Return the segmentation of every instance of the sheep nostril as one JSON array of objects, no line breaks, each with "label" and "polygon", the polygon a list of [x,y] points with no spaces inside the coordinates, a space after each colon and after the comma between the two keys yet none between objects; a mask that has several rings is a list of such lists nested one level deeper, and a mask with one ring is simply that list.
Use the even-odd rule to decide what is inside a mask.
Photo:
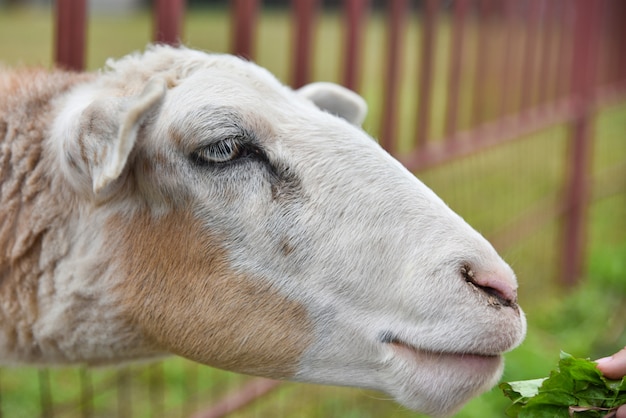
[{"label": "sheep nostril", "polygon": [[516,305],[517,297],[517,293],[513,285],[504,280],[492,277],[491,275],[478,275],[468,266],[463,266],[461,269],[461,274],[467,283],[480,290],[488,296],[490,304],[499,306],[510,307]]},{"label": "sheep nostril", "polygon": [[[516,303],[505,296],[499,291],[497,289],[485,286],[478,286],[481,290],[485,292],[490,298],[495,298],[496,303],[505,307],[510,307]],[[492,300],[494,299],[489,299]]]}]

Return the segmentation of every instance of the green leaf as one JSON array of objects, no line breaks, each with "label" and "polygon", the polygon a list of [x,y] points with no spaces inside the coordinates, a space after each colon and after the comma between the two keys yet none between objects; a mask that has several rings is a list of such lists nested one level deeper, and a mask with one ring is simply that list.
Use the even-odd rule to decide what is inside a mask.
[{"label": "green leaf", "polygon": [[524,408],[520,412],[517,418],[569,418],[569,413],[568,408],[546,404],[535,404]]},{"label": "green leaf", "polygon": [[[537,379],[520,381],[504,383],[500,384],[500,388],[504,391],[507,391],[511,393],[511,395],[523,398],[529,398],[534,396],[538,393],[539,389],[545,378]],[[513,396],[506,395],[510,398],[513,399]]]},{"label": "green leaf", "polygon": [[606,379],[596,367],[596,363],[588,359],[576,358],[562,351],[557,369],[553,370],[547,378],[503,383],[499,385],[505,396],[512,400],[513,404],[506,410],[506,416],[522,418],[528,417],[539,418],[547,417],[556,418],[562,417],[591,418],[599,418],[604,416],[607,410],[626,403],[626,378],[617,381]]}]

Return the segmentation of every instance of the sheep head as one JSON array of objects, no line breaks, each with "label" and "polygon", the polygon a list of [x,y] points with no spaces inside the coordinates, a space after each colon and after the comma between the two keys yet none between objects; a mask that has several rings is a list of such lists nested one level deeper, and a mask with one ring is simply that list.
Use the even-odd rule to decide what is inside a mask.
[{"label": "sheep head", "polygon": [[[48,143],[60,169],[54,173],[65,193],[74,196],[67,211],[73,214],[72,243],[58,266],[56,278],[68,308],[55,307],[57,315],[86,311],[91,307],[67,302],[73,292],[86,291],[108,309],[106,316],[90,315],[89,330],[75,326],[73,336],[56,345],[64,361],[102,363],[173,353],[228,370],[283,379],[370,388],[388,392],[406,406],[436,415],[450,414],[471,397],[493,386],[503,370],[502,354],[520,344],[525,332],[525,316],[517,304],[515,275],[493,247],[360,128],[366,108],[361,98],[335,85],[320,83],[295,91],[284,86],[262,68],[234,57],[160,46],[110,63],[107,71],[71,91],[61,102]],[[62,333],[51,323],[45,326],[48,337]]]}]

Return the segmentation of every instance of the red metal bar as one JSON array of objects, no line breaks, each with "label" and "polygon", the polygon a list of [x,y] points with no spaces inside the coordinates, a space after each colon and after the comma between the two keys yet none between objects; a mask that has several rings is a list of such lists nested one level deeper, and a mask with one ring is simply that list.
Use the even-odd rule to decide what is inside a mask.
[{"label": "red metal bar", "polygon": [[89,417],[93,416],[94,406],[94,396],[93,383],[90,370],[85,367],[81,367],[79,370],[80,388],[80,399],[81,413],[83,417]]},{"label": "red metal bar", "polygon": [[149,375],[148,386],[148,390],[150,402],[150,415],[153,417],[159,416],[164,409],[165,389],[164,380],[165,382],[163,363],[161,362],[151,364],[148,368]]},{"label": "red metal bar", "polygon": [[562,19],[561,24],[559,64],[557,76],[558,92],[559,97],[564,97],[570,94],[572,90],[571,74],[573,72],[571,67],[572,63],[572,57],[573,49],[575,45],[572,41],[575,33],[574,24],[574,12],[575,8],[573,3],[569,0],[563,0],[561,4],[562,10]]},{"label": "red metal bar", "polygon": [[293,23],[295,28],[294,45],[293,81],[292,83],[294,88],[298,88],[309,82],[311,78],[313,43],[313,32],[315,27],[318,4],[318,0],[298,0],[293,2],[294,19]]},{"label": "red metal bar", "polygon": [[609,35],[611,28],[607,13],[607,0],[595,0],[600,2],[599,23],[599,32],[598,36],[600,40],[598,43],[599,48],[598,55],[598,60],[596,74],[596,84],[604,84],[610,77],[610,65],[611,57],[606,52],[611,41]]},{"label": "red metal bar", "polygon": [[154,28],[153,39],[155,42],[173,45],[178,45],[181,43],[182,31],[182,23],[185,7],[185,0],[156,0],[154,11]]},{"label": "red metal bar", "polygon": [[500,71],[500,95],[498,108],[500,111],[497,116],[502,117],[508,114],[510,110],[510,105],[512,101],[512,91],[511,87],[512,83],[511,74],[513,69],[512,62],[513,30],[515,30],[514,26],[516,22],[514,7],[514,0],[503,0],[504,16],[504,22],[503,29],[505,32],[504,49],[502,52],[502,65]]},{"label": "red metal bar", "polygon": [[456,138],[452,135],[457,129],[458,122],[460,78],[462,70],[463,61],[465,26],[465,22],[468,9],[468,0],[456,0],[453,14],[451,55],[448,88],[448,95],[445,130],[446,136],[451,139]]},{"label": "red metal bar", "polygon": [[359,90],[360,84],[362,63],[361,58],[364,24],[369,6],[369,0],[345,0],[344,7],[344,18],[346,31],[345,38],[345,47],[343,64],[343,74],[342,78],[344,86],[355,91]]},{"label": "red metal bar", "polygon": [[397,120],[399,96],[398,91],[399,83],[401,75],[401,63],[402,59],[401,55],[405,18],[408,2],[407,0],[392,0],[388,3],[389,10],[386,30],[388,35],[387,42],[388,53],[386,58],[385,87],[385,92],[383,100],[383,105],[380,140],[381,145],[390,153],[394,153],[396,148]]},{"label": "red metal bar", "polygon": [[486,112],[487,100],[485,88],[486,84],[486,73],[488,68],[487,63],[490,57],[488,56],[490,40],[490,35],[492,28],[492,19],[488,12],[492,6],[490,0],[480,0],[478,4],[479,10],[479,16],[475,26],[478,33],[478,42],[476,54],[476,66],[473,87],[474,93],[474,98],[471,111],[471,125],[474,126],[484,122]]},{"label": "red metal bar", "polygon": [[85,69],[85,49],[86,27],[86,0],[58,0],[55,2],[56,8],[56,17],[55,28],[56,32],[55,47],[55,62],[57,66],[69,70],[80,71]]},{"label": "red metal bar", "polygon": [[616,2],[612,4],[614,10],[613,15],[617,28],[617,44],[616,48],[618,59],[616,65],[616,80],[626,81],[626,25],[622,25],[624,21],[626,21],[626,2]]},{"label": "red metal bar", "polygon": [[572,89],[575,96],[575,119],[572,127],[567,182],[565,186],[565,198],[566,208],[564,222],[560,280],[563,284],[572,285],[576,283],[581,275],[584,264],[584,252],[586,235],[585,222],[589,191],[589,170],[592,149],[591,134],[594,104],[594,84],[596,73],[598,31],[599,3],[586,0],[576,0],[574,42],[575,47],[572,62]]},{"label": "red metal bar", "polygon": [[537,90],[537,103],[542,104],[549,100],[554,98],[549,96],[549,85],[551,70],[553,66],[554,46],[554,37],[556,32],[554,31],[555,15],[555,6],[558,4],[554,1],[544,1],[542,5],[544,14],[542,21],[541,38],[539,42],[542,48],[540,56],[540,66]]},{"label": "red metal bar", "polygon": [[[623,32],[623,20],[617,20],[626,18],[625,14],[619,12],[626,9],[620,9],[622,6],[613,1],[605,0],[603,10],[603,21],[602,26],[606,28],[602,42],[604,46],[604,60],[606,69],[605,72],[606,75],[603,81],[606,84],[611,84],[620,79],[619,62],[623,57],[624,50],[619,46],[624,44],[626,33]],[[616,53],[613,51],[619,51]]]},{"label": "red metal bar", "polygon": [[261,378],[257,378],[250,381],[242,387],[219,401],[210,408],[195,414],[192,418],[218,418],[223,417],[248,405],[277,388],[282,383],[279,381]]},{"label": "red metal bar", "polygon": [[[499,118],[495,120],[468,131],[458,131],[454,133],[455,138],[446,138],[442,141],[428,143],[426,147],[421,150],[415,150],[408,154],[399,156],[398,159],[411,171],[420,171],[480,152],[495,146],[507,143],[555,125],[571,122],[574,117],[574,107],[571,100],[567,99],[559,102],[535,108],[528,109],[521,113]],[[536,115],[534,118],[529,115]]]},{"label": "red metal bar", "polygon": [[418,149],[422,149],[426,145],[428,138],[431,118],[430,107],[432,99],[433,72],[435,64],[434,54],[437,29],[437,13],[439,9],[439,0],[427,0],[421,21],[422,25],[422,47],[419,65],[421,69],[420,73],[419,92],[419,112],[417,116],[416,137],[416,145]]},{"label": "red metal bar", "polygon": [[548,83],[549,87],[548,97],[552,100],[556,100],[561,97],[561,88],[560,88],[562,76],[561,71],[561,63],[563,59],[566,39],[564,26],[565,22],[563,9],[564,7],[563,2],[566,0],[554,0],[553,4],[554,12],[553,10],[554,16],[552,17],[553,35],[555,37],[554,54],[552,66],[552,69],[548,75],[549,79]]},{"label": "red metal bar", "polygon": [[259,4],[258,0],[231,0],[232,32],[232,43],[231,50],[233,54],[252,60],[255,55],[255,47],[254,43],[256,32]]},{"label": "red metal bar", "polygon": [[52,407],[53,403],[51,389],[51,385],[50,378],[49,369],[45,368],[38,370],[38,378],[40,401],[41,417],[45,418],[52,417],[53,410]]},{"label": "red metal bar", "polygon": [[529,0],[529,12],[526,20],[524,54],[524,68],[522,72],[521,97],[520,109],[528,109],[533,103],[533,96],[535,84],[534,81],[536,79],[535,74],[537,74],[536,65],[536,59],[538,47],[538,36],[540,5],[538,0]]},{"label": "red metal bar", "polygon": [[622,70],[622,64],[626,62],[626,47],[626,33],[623,22],[626,17],[626,4],[622,1],[604,1],[603,26],[607,29],[604,34],[605,38],[603,41],[604,47],[604,61],[606,64],[606,77],[604,81],[607,84],[613,84],[624,78],[626,70]]}]

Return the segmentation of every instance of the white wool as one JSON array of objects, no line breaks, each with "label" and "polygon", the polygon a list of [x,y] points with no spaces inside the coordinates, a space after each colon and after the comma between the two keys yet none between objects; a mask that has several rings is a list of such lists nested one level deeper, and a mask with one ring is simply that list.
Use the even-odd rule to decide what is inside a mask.
[{"label": "white wool", "polygon": [[[109,63],[104,71],[78,80],[64,74],[64,88],[42,75],[41,86],[23,81],[30,95],[13,95],[18,102],[46,90],[51,97],[32,114],[37,134],[32,139],[20,130],[28,112],[15,105],[0,107],[0,128],[4,129],[1,158],[2,200],[0,239],[0,276],[6,281],[0,296],[0,358],[4,363],[111,363],[172,353],[235,371],[303,381],[371,388],[387,392],[406,406],[436,415],[451,414],[470,398],[493,386],[503,370],[501,354],[519,345],[525,333],[525,316],[516,303],[516,276],[493,247],[360,128],[367,106],[356,94],[326,83],[292,91],[259,66],[231,56],[208,54],[188,49],[157,46]],[[0,75],[0,90],[12,91],[21,75]],[[32,158],[32,168],[19,164]]]}]

